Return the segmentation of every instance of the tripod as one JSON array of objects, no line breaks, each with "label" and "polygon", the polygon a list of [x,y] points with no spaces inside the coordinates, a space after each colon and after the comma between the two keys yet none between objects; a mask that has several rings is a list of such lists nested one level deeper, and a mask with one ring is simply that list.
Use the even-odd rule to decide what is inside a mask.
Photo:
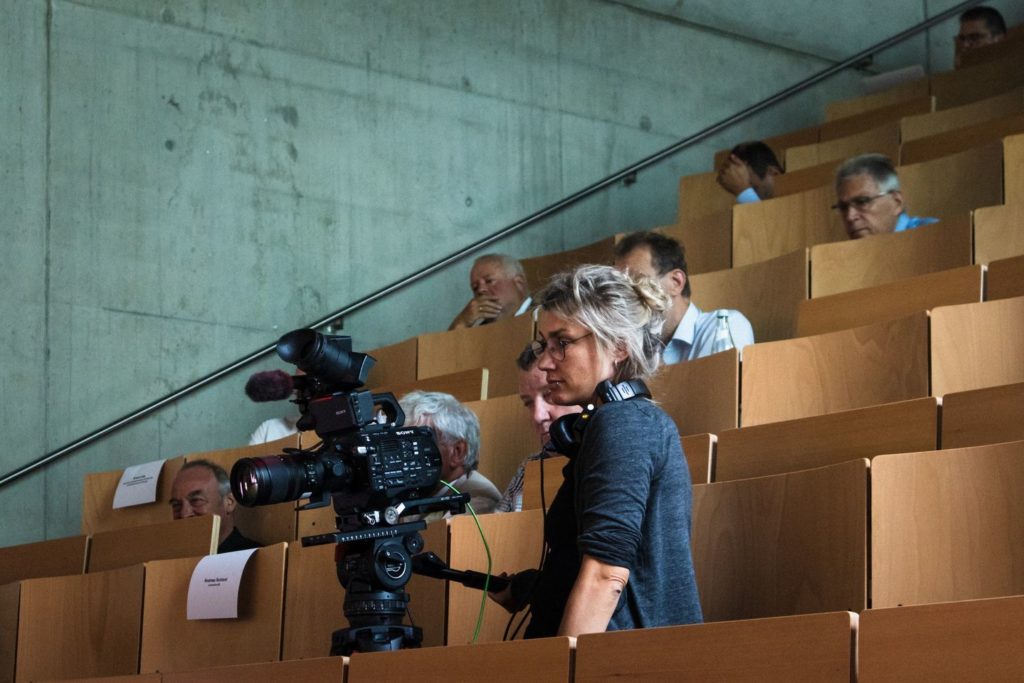
[{"label": "tripod", "polygon": [[[350,626],[335,631],[332,636],[331,656],[349,655],[355,652],[376,652],[418,647],[422,644],[422,628],[401,623],[410,601],[410,595],[403,590],[413,573],[431,577],[458,581],[471,588],[483,589],[488,575],[479,572],[452,570],[432,552],[422,553],[424,543],[420,531],[426,528],[426,521],[415,521],[383,526],[367,524],[367,520],[378,521],[379,515],[359,515],[356,529],[302,538],[303,546],[336,542],[337,579],[347,591],[342,610]],[[469,497],[468,493],[406,502],[403,510],[446,509],[462,512]],[[508,583],[506,579],[491,576],[488,590],[501,591]],[[339,526],[351,526],[356,516],[339,517]]]}]

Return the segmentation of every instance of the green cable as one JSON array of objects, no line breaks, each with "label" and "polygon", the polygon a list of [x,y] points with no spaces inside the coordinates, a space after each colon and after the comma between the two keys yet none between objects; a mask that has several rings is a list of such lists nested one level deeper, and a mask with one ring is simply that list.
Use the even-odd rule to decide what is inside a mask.
[{"label": "green cable", "polygon": [[[492,560],[490,550],[483,531],[478,517],[471,505],[467,502],[466,507],[471,514],[476,524],[486,552],[487,558],[487,570],[477,622],[471,643],[476,644],[482,626],[492,568]],[[440,480],[442,484],[458,495],[461,494],[454,486],[444,480]]]}]

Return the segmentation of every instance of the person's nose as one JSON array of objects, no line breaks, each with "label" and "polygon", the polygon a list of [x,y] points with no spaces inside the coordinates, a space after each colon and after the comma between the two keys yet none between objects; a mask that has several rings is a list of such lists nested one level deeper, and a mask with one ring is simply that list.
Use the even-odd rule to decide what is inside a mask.
[{"label": "person's nose", "polygon": [[180,518],[189,518],[196,515],[195,510],[186,502],[182,502],[180,512]]},{"label": "person's nose", "polygon": [[545,429],[550,421],[550,416],[546,405],[539,401],[534,404],[532,418],[534,424]]}]

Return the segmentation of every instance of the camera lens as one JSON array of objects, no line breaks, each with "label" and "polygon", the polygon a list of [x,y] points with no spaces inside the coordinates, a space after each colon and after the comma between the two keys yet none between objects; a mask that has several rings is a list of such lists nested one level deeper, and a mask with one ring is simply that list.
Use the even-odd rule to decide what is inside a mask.
[{"label": "camera lens", "polygon": [[235,462],[231,472],[231,486],[236,499],[241,505],[248,506],[264,505],[300,499],[311,492],[316,483],[309,481],[309,469],[299,456],[288,458],[280,456],[269,456],[257,458],[245,458]]}]

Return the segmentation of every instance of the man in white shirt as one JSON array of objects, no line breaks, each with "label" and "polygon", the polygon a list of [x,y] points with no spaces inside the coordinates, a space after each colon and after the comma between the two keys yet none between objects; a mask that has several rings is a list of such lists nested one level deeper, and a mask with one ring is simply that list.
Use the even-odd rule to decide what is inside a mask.
[{"label": "man in white shirt", "polygon": [[740,312],[732,309],[721,309],[705,313],[690,301],[691,291],[683,247],[673,238],[654,232],[645,231],[630,234],[616,245],[615,268],[636,275],[644,275],[658,280],[672,301],[660,338],[665,345],[662,356],[663,363],[672,364],[706,356],[712,353],[720,314],[725,314],[734,347],[739,351],[744,346],[754,343],[754,334],[749,320]]}]

